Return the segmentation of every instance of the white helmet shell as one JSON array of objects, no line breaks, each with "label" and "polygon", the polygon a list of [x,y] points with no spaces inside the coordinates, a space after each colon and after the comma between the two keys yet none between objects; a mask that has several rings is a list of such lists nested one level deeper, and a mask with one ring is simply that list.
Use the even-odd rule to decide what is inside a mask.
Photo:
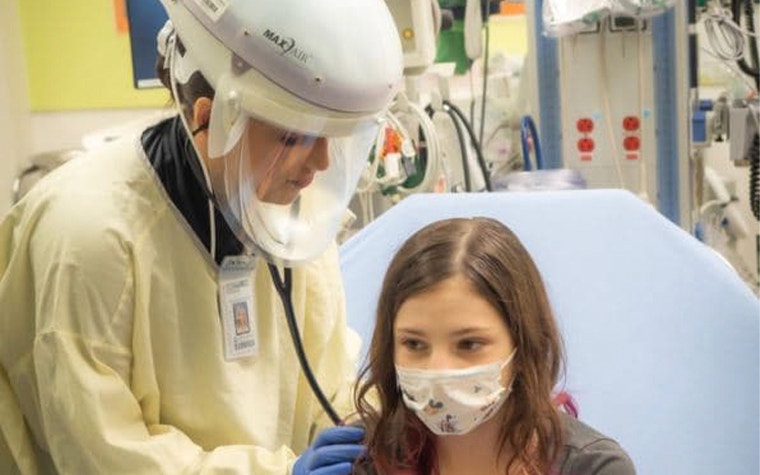
[{"label": "white helmet shell", "polygon": [[[239,80],[251,83],[242,106],[253,109],[248,112],[267,116],[284,126],[298,128],[298,119],[292,115],[326,116],[340,122],[362,119],[385,111],[401,83],[403,60],[399,38],[393,19],[383,0],[332,0],[313,2],[293,0],[162,0],[179,37],[198,65],[203,75],[215,90],[220,79],[233,73]],[[280,117],[272,108],[272,104],[281,104],[287,111]],[[322,124],[322,131],[331,129]]]}]

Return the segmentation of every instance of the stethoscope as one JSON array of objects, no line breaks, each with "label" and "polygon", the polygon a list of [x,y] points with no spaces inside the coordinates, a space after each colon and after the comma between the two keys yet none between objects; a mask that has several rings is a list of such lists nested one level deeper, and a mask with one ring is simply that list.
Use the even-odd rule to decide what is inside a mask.
[{"label": "stethoscope", "polygon": [[[284,278],[281,277],[277,268],[273,263],[267,263],[273,283],[281,299],[286,314],[286,318],[295,350],[301,367],[311,389],[325,412],[336,426],[345,425],[325,396],[315,377],[306,357],[295,317],[292,301],[292,270],[288,266],[284,270]],[[353,466],[352,473],[358,475],[377,475],[372,465],[359,463]]]},{"label": "stethoscope", "polygon": [[307,359],[295,317],[292,299],[292,270],[288,266],[284,270],[284,279],[280,274],[276,266],[271,263],[267,263],[273,283],[280,297],[284,308],[289,330],[297,356],[299,363],[311,389],[317,399],[325,412],[330,418],[335,425],[343,425],[343,421],[338,415],[326,397],[315,377]]}]

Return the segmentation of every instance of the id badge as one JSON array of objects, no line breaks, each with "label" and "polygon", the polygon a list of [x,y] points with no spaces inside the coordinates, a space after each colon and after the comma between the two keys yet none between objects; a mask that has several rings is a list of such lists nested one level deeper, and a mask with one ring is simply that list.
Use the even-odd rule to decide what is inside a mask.
[{"label": "id badge", "polygon": [[256,265],[255,258],[250,256],[226,256],[223,261],[220,269],[218,286],[220,315],[222,323],[225,360],[229,361],[258,355],[258,336],[256,324],[254,287],[253,286],[253,275]]}]

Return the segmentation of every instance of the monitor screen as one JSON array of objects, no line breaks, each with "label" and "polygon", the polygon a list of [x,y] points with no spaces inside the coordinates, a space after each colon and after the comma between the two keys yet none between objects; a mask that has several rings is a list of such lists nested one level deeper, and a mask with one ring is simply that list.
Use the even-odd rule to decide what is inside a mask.
[{"label": "monitor screen", "polygon": [[129,26],[134,87],[140,89],[146,88],[163,87],[156,74],[155,65],[157,56],[156,39],[158,33],[168,19],[167,15],[159,0],[127,0],[126,4]]}]

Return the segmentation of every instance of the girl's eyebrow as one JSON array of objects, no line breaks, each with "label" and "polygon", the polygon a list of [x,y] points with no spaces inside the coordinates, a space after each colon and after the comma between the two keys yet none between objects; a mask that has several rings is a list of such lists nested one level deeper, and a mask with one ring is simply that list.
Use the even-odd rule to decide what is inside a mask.
[{"label": "girl's eyebrow", "polygon": [[468,327],[457,330],[451,333],[451,335],[456,336],[460,336],[475,333],[487,333],[493,331],[492,327],[488,326],[482,326],[478,327]]},{"label": "girl's eyebrow", "polygon": [[[482,333],[487,333],[493,331],[493,328],[489,326],[473,326],[471,327],[467,327],[456,330],[450,333],[450,335],[455,336],[460,336],[469,334]],[[415,335],[424,335],[427,333],[424,331],[416,328],[402,327],[397,328],[397,333],[401,333]]]}]

